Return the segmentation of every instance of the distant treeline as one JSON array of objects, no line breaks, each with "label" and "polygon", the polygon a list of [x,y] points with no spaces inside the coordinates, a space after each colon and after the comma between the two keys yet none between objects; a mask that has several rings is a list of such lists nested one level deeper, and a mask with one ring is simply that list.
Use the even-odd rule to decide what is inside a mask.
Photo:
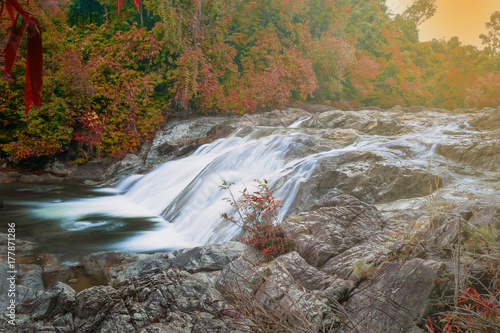
[{"label": "distant treeline", "polygon": [[[44,84],[42,106],[24,115],[24,60],[16,61],[11,77],[0,77],[0,156],[17,159],[64,154],[79,164],[94,156],[119,156],[135,151],[171,116],[198,113],[242,113],[283,107],[291,101],[304,101],[344,107],[371,105],[383,107],[417,105],[445,108],[496,106],[500,104],[500,52],[498,41],[485,39],[485,50],[461,44],[458,38],[420,43],[418,37],[417,24],[434,13],[429,8],[413,6],[402,15],[391,15],[383,0],[141,0],[139,12],[132,1],[124,1],[118,14],[117,0],[44,0],[44,7],[33,1],[28,8],[42,23],[44,50]],[[5,46],[10,21],[5,15],[0,22],[1,34],[0,47]],[[500,29],[494,22],[494,14],[488,28],[495,36]]]}]

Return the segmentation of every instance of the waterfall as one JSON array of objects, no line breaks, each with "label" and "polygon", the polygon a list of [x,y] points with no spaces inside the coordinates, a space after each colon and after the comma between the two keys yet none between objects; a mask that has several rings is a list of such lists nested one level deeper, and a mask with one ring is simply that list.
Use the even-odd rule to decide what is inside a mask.
[{"label": "waterfall", "polygon": [[322,200],[331,193],[345,193],[366,198],[367,202],[378,199],[402,200],[392,206],[405,205],[405,200],[428,194],[427,175],[439,174],[444,180],[444,184],[455,184],[448,196],[459,195],[465,190],[459,184],[474,189],[474,195],[486,196],[498,191],[480,180],[481,174],[471,172],[469,166],[448,160],[436,150],[437,145],[449,142],[464,142],[464,138],[473,138],[479,133],[468,125],[468,115],[444,115],[428,112],[425,116],[403,115],[397,122],[387,116],[392,123],[384,129],[377,129],[378,123],[366,115],[380,115],[369,111],[351,112],[332,111],[310,116],[299,116],[289,127],[258,127],[246,137],[233,136],[202,145],[191,155],[166,162],[144,175],[131,175],[112,188],[99,188],[90,196],[76,199],[62,198],[49,202],[34,202],[31,220],[49,225],[47,238],[54,242],[64,237],[91,244],[98,250],[106,249],[139,252],[184,248],[227,241],[240,232],[239,227],[220,218],[221,213],[230,213],[233,208],[224,198],[230,195],[219,187],[224,180],[236,183],[231,189],[236,196],[245,188],[254,189],[256,179],[267,179],[276,199],[282,200],[278,216],[281,221],[290,213],[306,209],[316,200]]},{"label": "waterfall", "polygon": [[[223,180],[234,182],[232,190],[236,196],[246,187],[252,191],[256,179],[268,179],[271,187],[280,179],[286,179],[275,193],[276,198],[281,199],[283,208],[278,212],[281,220],[290,208],[300,187],[301,183],[307,180],[318,161],[310,157],[289,158],[290,152],[300,146],[306,135],[298,133],[265,136],[257,130],[246,138],[234,137],[219,140],[199,147],[192,155],[176,160],[168,161],[146,175],[132,175],[121,181],[114,189],[115,195],[55,203],[37,209],[37,215],[59,219],[62,228],[72,231],[82,230],[86,228],[101,228],[109,223],[108,230],[121,226],[106,217],[145,218],[155,223],[155,228],[139,232],[112,246],[116,249],[126,251],[149,251],[190,247],[229,240],[239,232],[239,227],[222,219],[219,214],[231,211],[231,205],[222,199],[230,194],[219,188]],[[91,216],[103,217],[92,222]],[[111,192],[108,188],[101,192]]]}]

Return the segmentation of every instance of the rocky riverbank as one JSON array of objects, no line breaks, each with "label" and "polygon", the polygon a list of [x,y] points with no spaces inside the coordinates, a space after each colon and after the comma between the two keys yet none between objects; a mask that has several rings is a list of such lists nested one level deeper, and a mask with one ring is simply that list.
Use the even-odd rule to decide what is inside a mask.
[{"label": "rocky riverbank", "polygon": [[[418,242],[391,238],[392,222],[382,216],[374,206],[346,194],[315,205],[307,211],[283,222],[285,232],[293,241],[293,250],[266,264],[259,252],[239,242],[232,242],[148,255],[118,252],[101,252],[84,257],[81,264],[88,277],[105,277],[106,285],[95,286],[77,293],[71,286],[72,281],[56,282],[44,290],[42,274],[64,270],[54,261],[47,260],[40,267],[33,263],[19,264],[18,293],[15,326],[9,325],[9,318],[3,314],[0,321],[7,332],[253,332],[267,320],[282,318],[291,325],[302,325],[309,331],[356,332],[421,332],[427,318],[446,308],[453,294],[454,262],[446,252],[454,248],[458,236],[455,216],[463,216],[462,223],[470,227],[480,224],[500,226],[500,206],[458,208],[446,218],[433,218]],[[20,252],[29,253],[31,244],[21,243]],[[1,289],[6,289],[4,260]],[[479,209],[472,215],[472,208]]]},{"label": "rocky riverbank", "polygon": [[[457,275],[462,287],[488,270],[470,248],[477,230],[489,230],[494,247],[500,236],[499,172],[500,152],[500,108],[454,112],[419,107],[376,110],[345,111],[306,105],[301,108],[237,117],[206,117],[169,123],[139,154],[129,154],[119,162],[97,161],[79,167],[55,161],[46,166],[47,175],[39,176],[2,172],[0,182],[81,179],[89,184],[114,183],[133,173],[144,173],[167,161],[187,156],[204,144],[232,135],[244,137],[251,133],[260,136],[293,132],[307,135],[293,137],[291,148],[284,152],[284,160],[290,160],[314,155],[322,157],[308,179],[303,181],[283,223],[283,228],[293,244],[292,251],[266,263],[261,254],[250,247],[235,241],[181,250],[148,254],[101,252],[88,255],[75,265],[61,265],[53,255],[33,256],[33,243],[22,241],[17,244],[17,301],[15,326],[10,325],[7,313],[2,313],[1,326],[8,332],[251,332],[268,325],[305,331],[360,332],[422,332],[428,319],[447,308],[453,300]],[[5,296],[9,288],[7,259],[1,256],[0,290]],[[458,244],[468,249],[468,254],[458,262],[455,255]],[[431,129],[437,125],[445,139],[433,141]],[[0,239],[1,253],[7,253],[7,236]],[[284,177],[272,187],[278,190],[288,180]],[[2,297],[0,307],[6,310],[8,298]]]}]

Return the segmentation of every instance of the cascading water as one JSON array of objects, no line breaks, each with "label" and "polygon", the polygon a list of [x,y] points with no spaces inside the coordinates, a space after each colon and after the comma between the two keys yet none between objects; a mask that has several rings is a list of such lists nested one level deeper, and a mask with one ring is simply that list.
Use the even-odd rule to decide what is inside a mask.
[{"label": "cascading water", "polygon": [[[431,163],[432,170],[429,174],[439,174],[453,191],[449,195],[489,198],[499,196],[499,183],[483,181],[489,177],[488,171],[479,171],[447,159],[435,151],[438,145],[464,142],[482,134],[467,124],[469,116],[427,112],[419,116],[390,113],[386,115],[370,111],[352,112],[333,111],[312,115],[295,117],[296,121],[287,127],[258,127],[246,137],[234,136],[201,146],[190,156],[164,163],[146,175],[131,175],[112,188],[100,188],[86,194],[75,199],[63,198],[58,184],[52,188],[51,199],[22,203],[31,213],[25,225],[37,226],[32,233],[53,243],[66,239],[57,249],[47,248],[53,252],[69,252],[73,246],[75,252],[88,253],[98,250],[149,251],[190,247],[229,240],[239,232],[238,227],[220,218],[220,214],[232,210],[230,204],[222,199],[229,194],[219,188],[223,180],[234,182],[233,193],[237,194],[246,187],[252,189],[255,179],[268,180],[276,198],[283,200],[279,218],[283,219],[288,213],[308,209],[313,195],[318,200],[333,187],[379,204],[382,209],[414,209],[419,196],[428,194],[427,172]],[[377,130],[378,122],[368,117],[378,117],[390,123],[399,118],[393,127]],[[398,192],[396,196],[381,191],[389,183]]]},{"label": "cascading water", "polygon": [[[276,135],[260,137],[258,131],[244,138],[234,137],[219,140],[201,147],[194,153],[186,158],[170,161],[144,176],[134,175],[123,180],[115,189],[117,195],[50,204],[33,210],[38,216],[61,220],[61,227],[70,231],[102,228],[107,222],[105,217],[91,222],[85,217],[100,216],[117,216],[127,218],[135,218],[144,217],[157,224],[153,229],[136,233],[127,239],[113,245],[114,249],[129,251],[148,251],[189,247],[230,240],[238,232],[238,227],[221,219],[220,214],[231,210],[231,205],[222,199],[229,194],[219,188],[223,179],[236,183],[232,190],[236,194],[247,186],[250,190],[256,179],[267,179],[272,183],[286,176],[287,180],[275,194],[282,202],[283,207],[278,216],[283,218],[294,199],[302,181],[307,180],[317,162],[310,158],[289,159],[286,155],[303,140],[304,134]],[[121,223],[115,223],[107,229],[119,228]]]}]

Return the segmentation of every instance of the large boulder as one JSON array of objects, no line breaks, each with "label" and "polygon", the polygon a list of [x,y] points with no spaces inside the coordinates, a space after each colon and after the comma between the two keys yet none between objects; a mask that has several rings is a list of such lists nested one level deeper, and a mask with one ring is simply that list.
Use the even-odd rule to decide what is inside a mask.
[{"label": "large boulder", "polygon": [[388,262],[372,274],[369,279],[362,283],[347,303],[346,310],[350,320],[350,325],[346,328],[347,332],[366,332],[375,330],[377,332],[406,332],[416,326],[423,326],[427,317],[438,312],[446,309],[446,300],[453,292],[453,274],[451,269],[444,263],[431,260],[414,259],[404,263]]},{"label": "large boulder", "polygon": [[480,130],[494,130],[500,128],[500,107],[497,107],[497,108],[478,117],[471,121],[470,124]]},{"label": "large boulder", "polygon": [[234,304],[236,309],[243,313],[249,313],[250,320],[261,325],[265,323],[273,325],[278,318],[282,318],[286,325],[298,325],[314,331],[327,327],[332,328],[339,325],[339,319],[336,315],[334,308],[340,303],[347,299],[347,296],[354,286],[352,282],[338,279],[326,274],[311,266],[295,251],[281,256],[269,263],[264,262],[262,256],[256,251],[250,248],[223,269],[215,284],[216,288],[222,292],[224,296]]},{"label": "large boulder", "polygon": [[436,148],[436,153],[439,154],[448,159],[458,163],[476,168],[480,170],[495,171],[499,171],[500,159],[500,143],[497,141],[500,136],[500,130],[497,126],[493,132],[473,133],[468,135],[464,135],[454,140],[448,140],[438,144]]},{"label": "large boulder", "polygon": [[351,196],[343,195],[324,202],[311,206],[308,212],[301,213],[295,218],[290,218],[282,225],[286,234],[292,241],[298,253],[311,265],[331,274],[336,274],[345,279],[350,278],[355,260],[362,260],[369,264],[376,265],[383,260],[389,251],[384,241],[385,237],[384,228],[387,222],[374,206],[365,203]]}]

